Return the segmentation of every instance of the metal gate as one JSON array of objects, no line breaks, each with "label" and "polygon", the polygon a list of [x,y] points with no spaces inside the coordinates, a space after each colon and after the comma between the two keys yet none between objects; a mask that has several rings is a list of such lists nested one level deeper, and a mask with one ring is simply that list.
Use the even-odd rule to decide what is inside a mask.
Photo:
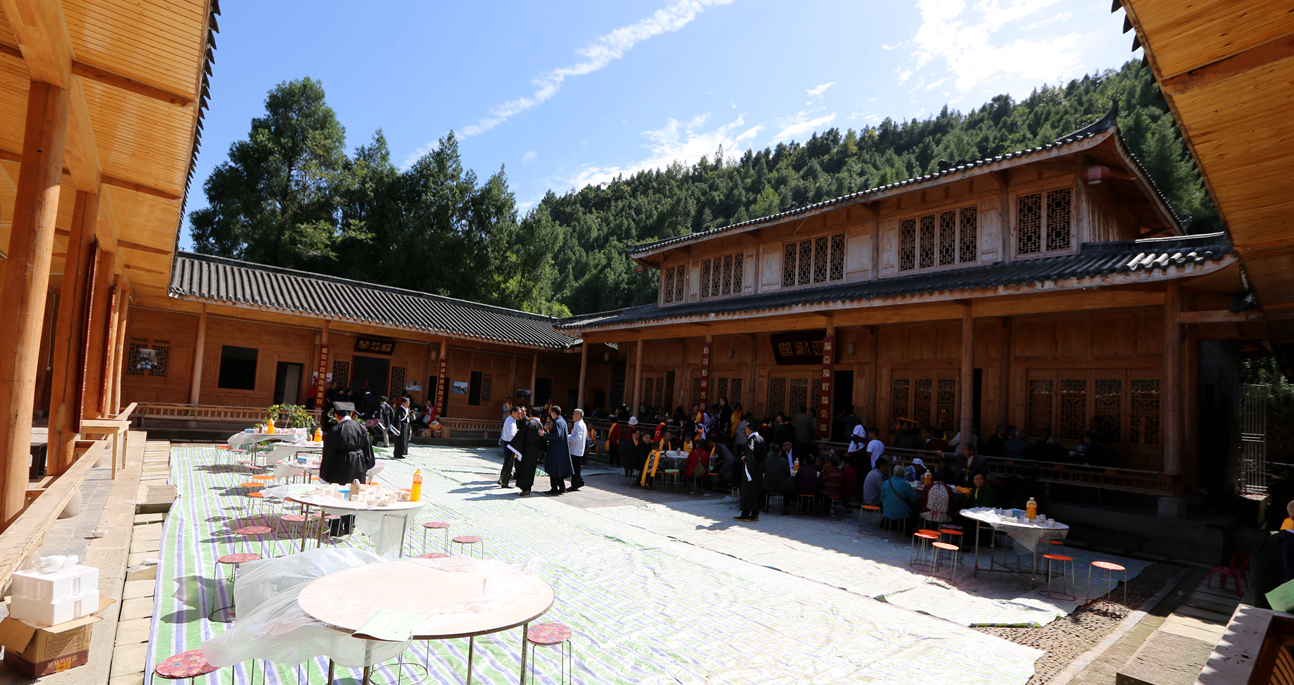
[{"label": "metal gate", "polygon": [[1265,495],[1268,485],[1265,461],[1266,435],[1266,401],[1268,385],[1243,385],[1242,390],[1241,415],[1241,459],[1239,481],[1241,495]]}]

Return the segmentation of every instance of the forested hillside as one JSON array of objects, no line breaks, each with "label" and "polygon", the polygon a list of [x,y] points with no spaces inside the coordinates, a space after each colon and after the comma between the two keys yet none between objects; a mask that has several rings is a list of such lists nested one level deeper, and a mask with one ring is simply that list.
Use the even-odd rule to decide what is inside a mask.
[{"label": "forested hillside", "polygon": [[308,79],[279,85],[267,99],[267,117],[254,120],[250,139],[231,146],[230,161],[220,166],[203,186],[211,206],[191,213],[193,241],[199,251],[332,274],[552,314],[595,312],[654,300],[656,274],[635,275],[625,245],[718,228],[938,170],[939,160],[976,159],[1043,144],[1101,117],[1118,99],[1122,134],[1179,214],[1192,216],[1192,233],[1218,229],[1217,218],[1148,70],[1131,61],[1120,70],[1086,76],[1061,86],[1042,86],[1019,103],[1004,94],[965,114],[945,108],[937,116],[852,129],[818,131],[806,141],[731,156],[721,150],[691,166],[679,163],[559,195],[550,191],[527,215],[520,216],[502,170],[482,182],[461,164],[457,141],[452,134],[405,172],[394,168],[380,130],[369,144],[346,156],[342,128],[324,101],[322,86]]}]

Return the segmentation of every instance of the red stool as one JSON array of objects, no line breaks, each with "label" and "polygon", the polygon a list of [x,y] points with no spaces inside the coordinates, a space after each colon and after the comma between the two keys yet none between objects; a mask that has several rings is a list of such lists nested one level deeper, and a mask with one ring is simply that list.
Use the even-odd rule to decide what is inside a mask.
[{"label": "red stool", "polygon": [[931,545],[933,560],[933,570],[937,575],[941,560],[946,552],[951,557],[949,574],[948,579],[950,583],[955,582],[955,573],[959,560],[960,547],[953,544],[940,541],[933,541]]},{"label": "red stool", "polygon": [[1121,571],[1124,575],[1123,583],[1124,587],[1124,604],[1126,607],[1127,599],[1127,572],[1125,567],[1111,562],[1103,561],[1092,561],[1089,567],[1088,598],[1089,602],[1091,598],[1092,566],[1104,572],[1103,582],[1109,584],[1112,580],[1117,584],[1118,581],[1112,579],[1112,573]]},{"label": "red stool", "polygon": [[939,532],[942,538],[944,536],[948,536],[947,542],[951,544],[956,544],[960,549],[962,546],[964,537],[964,533],[961,529],[944,528],[940,528]]},{"label": "red stool", "polygon": [[[1076,595],[1065,590],[1072,589],[1076,586],[1076,582],[1067,585],[1065,570],[1068,563],[1071,575],[1074,571],[1074,558],[1065,555],[1049,553],[1041,555],[1046,561],[1047,586],[1039,592],[1044,596],[1054,599],[1065,600],[1076,600]],[[1060,568],[1061,589],[1057,590],[1053,585],[1054,576],[1052,570],[1053,564],[1058,564]]]},{"label": "red stool", "polygon": [[273,535],[274,530],[267,526],[247,526],[235,530],[234,533],[245,538],[256,538],[261,542],[262,552],[262,556],[267,558],[272,556],[267,549],[263,537],[265,535]]},{"label": "red stool", "polygon": [[213,666],[208,663],[201,649],[194,649],[168,657],[156,665],[153,676],[168,680],[188,680],[217,671],[218,667]]},{"label": "red stool", "polygon": [[562,650],[561,659],[562,672],[559,682],[563,683],[567,682],[568,676],[573,682],[573,646],[571,642],[572,632],[570,628],[560,623],[550,622],[535,625],[526,630],[526,639],[531,647],[531,665],[530,682],[534,681],[535,661],[534,654],[536,646],[545,645],[560,645]]},{"label": "red stool", "polygon": [[429,552],[418,555],[416,558],[421,559],[434,559],[449,558],[452,556],[444,553],[434,552]]},{"label": "red stool", "polygon": [[931,543],[939,541],[939,533],[928,530],[919,530],[913,536],[910,542],[910,561],[909,566],[921,570],[930,570],[933,564],[930,558],[932,548]]},{"label": "red stool", "polygon": [[879,535],[880,531],[880,522],[882,511],[881,506],[863,504],[860,508],[860,518],[863,525],[860,525],[859,532]]},{"label": "red stool", "polygon": [[427,549],[427,535],[430,530],[443,530],[445,541],[443,549],[447,552],[449,545],[449,533],[450,523],[434,521],[432,522],[426,522],[422,524],[424,529],[423,546],[425,552]]},{"label": "red stool", "polygon": [[460,555],[467,551],[467,557],[472,555],[466,550],[475,548],[481,550],[479,558],[483,558],[483,550],[484,546],[483,539],[477,536],[466,535],[453,538],[452,542],[459,545],[459,549]]}]

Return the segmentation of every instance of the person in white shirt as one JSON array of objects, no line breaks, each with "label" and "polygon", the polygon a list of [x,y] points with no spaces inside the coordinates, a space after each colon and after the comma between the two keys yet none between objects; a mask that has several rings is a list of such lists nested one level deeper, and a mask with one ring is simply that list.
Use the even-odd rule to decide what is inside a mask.
[{"label": "person in white shirt", "polygon": [[876,467],[877,460],[884,454],[885,447],[884,443],[880,440],[878,431],[874,428],[868,430],[870,439],[866,449],[870,456],[871,465],[873,469]]},{"label": "person in white shirt", "polygon": [[788,463],[788,468],[794,475],[795,471],[795,456],[793,456],[793,444],[788,441],[782,443],[781,447]]},{"label": "person in white shirt", "polygon": [[570,492],[578,491],[584,484],[581,474],[582,465],[587,443],[587,427],[583,420],[583,410],[575,408],[572,415],[573,424],[568,433],[568,447],[571,459],[573,470],[571,478],[571,486],[565,491]]},{"label": "person in white shirt", "polygon": [[514,405],[510,410],[504,422],[500,438],[500,443],[503,453],[503,465],[498,483],[503,488],[510,488],[513,472],[514,460],[518,455],[514,454],[509,444],[517,434],[517,420],[520,415],[520,408]]}]

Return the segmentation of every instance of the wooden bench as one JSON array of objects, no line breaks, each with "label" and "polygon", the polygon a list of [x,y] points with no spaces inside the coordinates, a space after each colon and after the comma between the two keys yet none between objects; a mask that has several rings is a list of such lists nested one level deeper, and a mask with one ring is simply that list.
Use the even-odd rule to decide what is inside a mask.
[{"label": "wooden bench", "polygon": [[83,419],[81,423],[81,435],[86,436],[101,435],[112,439],[111,457],[112,461],[111,475],[114,480],[117,467],[118,454],[120,455],[122,467],[125,468],[125,460],[128,444],[128,434],[131,424],[130,415],[137,407],[136,403],[132,403],[116,416],[112,418],[96,419]]}]

